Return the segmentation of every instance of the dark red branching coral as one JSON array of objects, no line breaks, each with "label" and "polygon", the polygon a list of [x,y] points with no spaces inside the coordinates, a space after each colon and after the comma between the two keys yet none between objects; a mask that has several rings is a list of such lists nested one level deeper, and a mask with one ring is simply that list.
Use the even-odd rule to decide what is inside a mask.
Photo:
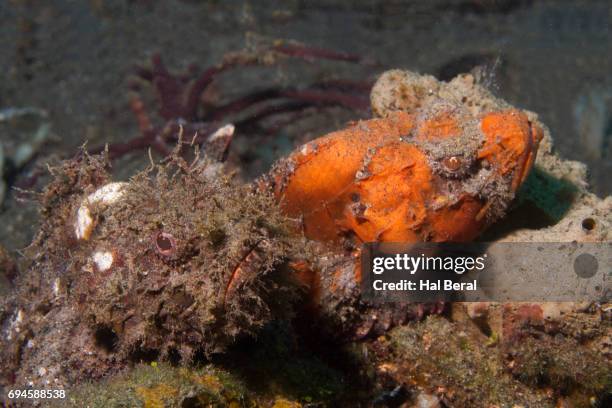
[{"label": "dark red branching coral", "polygon": [[[369,66],[374,64],[358,55],[311,47],[297,43],[277,42],[270,46],[253,51],[245,51],[226,54],[221,62],[198,73],[194,65],[186,73],[176,74],[169,71],[158,53],[152,57],[150,67],[137,67],[136,74],[140,80],[152,85],[155,90],[158,102],[157,116],[164,122],[160,124],[154,121],[139,94],[140,88],[135,81],[132,85],[133,92],[129,105],[138,123],[140,135],[125,142],[111,144],[108,148],[110,158],[115,158],[140,149],[150,148],[162,155],[168,155],[176,141],[181,127],[185,135],[196,135],[185,142],[200,144],[230,116],[241,116],[235,123],[237,132],[246,132],[255,128],[265,134],[273,134],[289,123],[313,113],[307,109],[313,107],[319,109],[331,106],[339,106],[355,112],[367,112],[369,108],[369,93],[372,83],[335,80],[319,82],[303,88],[291,87],[272,87],[262,90],[253,91],[223,104],[205,108],[202,103],[204,94],[209,90],[211,85],[221,74],[250,66],[269,66],[290,58],[313,62],[317,60],[341,61]],[[266,128],[261,123],[272,116],[279,116],[283,119]],[[97,153],[105,148],[101,146],[91,150]]]}]

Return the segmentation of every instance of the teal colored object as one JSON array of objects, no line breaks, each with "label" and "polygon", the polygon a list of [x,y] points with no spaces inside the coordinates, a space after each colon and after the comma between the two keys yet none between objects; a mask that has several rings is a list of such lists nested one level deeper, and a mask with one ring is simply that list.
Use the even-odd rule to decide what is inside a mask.
[{"label": "teal colored object", "polygon": [[568,211],[578,192],[578,188],[572,183],[566,180],[557,178],[538,167],[534,167],[532,171],[519,190],[517,198],[519,205],[527,200],[543,211],[555,222],[560,221]]}]

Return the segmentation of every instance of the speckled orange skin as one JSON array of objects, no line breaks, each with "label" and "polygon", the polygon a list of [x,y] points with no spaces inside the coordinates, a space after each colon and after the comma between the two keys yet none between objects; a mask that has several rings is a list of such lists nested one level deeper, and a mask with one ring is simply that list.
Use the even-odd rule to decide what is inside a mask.
[{"label": "speckled orange skin", "polygon": [[[354,234],[358,242],[468,241],[474,239],[492,221],[485,216],[490,204],[486,199],[466,191],[454,202],[450,203],[449,198],[440,186],[447,180],[432,170],[431,161],[417,142],[434,142],[441,139],[454,137],[462,131],[453,117],[443,117],[436,121],[426,121],[417,127],[414,115],[399,111],[386,118],[364,121],[310,142],[288,157],[293,171],[288,174],[283,166],[274,175],[276,195],[285,213],[292,217],[301,218],[304,233],[310,239],[329,242]],[[494,175],[508,183],[513,193],[525,178],[533,162],[541,133],[541,129],[532,127],[525,114],[513,110],[485,115],[480,122],[485,141],[477,153],[476,163],[486,162],[494,169]],[[411,134],[417,143],[411,143],[401,139]],[[452,179],[453,184],[461,180]]]},{"label": "speckled orange skin", "polygon": [[306,237],[322,243],[333,255],[321,257],[329,260],[318,266],[298,265],[295,275],[308,289],[312,314],[327,317],[323,321],[333,321],[330,331],[344,338],[358,338],[380,333],[409,319],[440,311],[440,304],[429,305],[408,303],[380,306],[370,305],[360,299],[361,272],[359,260],[362,242],[459,242],[473,240],[489,225],[502,216],[533,164],[542,131],[537,125],[532,124],[525,113],[511,109],[475,117],[464,109],[442,102],[413,112],[395,111],[383,118],[362,121],[308,143],[277,164],[267,179],[284,213],[295,219]]}]

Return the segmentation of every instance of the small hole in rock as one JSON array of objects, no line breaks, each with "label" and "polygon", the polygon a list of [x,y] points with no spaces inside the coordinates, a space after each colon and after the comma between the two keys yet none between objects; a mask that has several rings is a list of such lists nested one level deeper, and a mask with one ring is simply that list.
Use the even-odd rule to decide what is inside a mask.
[{"label": "small hole in rock", "polygon": [[[210,242],[213,247],[219,247],[225,242],[226,238],[226,232],[221,228],[217,228],[212,230],[209,232],[209,238]],[[262,226],[264,225],[260,225],[260,227]]]},{"label": "small hole in rock", "polygon": [[587,231],[590,231],[594,229],[596,225],[596,223],[594,219],[592,218],[585,218],[582,222],[582,228]]},{"label": "small hole in rock", "polygon": [[100,326],[95,330],[94,337],[96,346],[104,350],[109,353],[115,351],[118,339],[117,335],[112,329],[107,326]]},{"label": "small hole in rock", "polygon": [[36,309],[37,312],[44,316],[48,314],[51,310],[52,309],[52,305],[48,303],[43,303],[39,305],[38,305]]},{"label": "small hole in rock", "polygon": [[151,349],[147,348],[141,349],[140,348],[133,351],[130,356],[131,361],[139,363],[148,363],[159,360],[159,351],[155,349]]},{"label": "small hole in rock", "polygon": [[181,356],[178,350],[174,348],[170,348],[167,354],[167,359],[169,363],[173,366],[177,366],[180,364],[181,360]]},{"label": "small hole in rock", "polygon": [[191,397],[186,397],[181,403],[181,408],[195,408],[200,407],[202,406],[199,401],[196,395]]}]

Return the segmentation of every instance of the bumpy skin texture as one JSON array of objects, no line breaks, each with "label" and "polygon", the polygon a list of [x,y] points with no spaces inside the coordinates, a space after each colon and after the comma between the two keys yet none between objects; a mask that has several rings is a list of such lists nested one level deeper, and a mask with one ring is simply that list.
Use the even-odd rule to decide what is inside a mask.
[{"label": "bumpy skin texture", "polygon": [[452,111],[446,111],[420,122],[418,116],[399,111],[386,118],[364,121],[306,144],[278,166],[274,175],[275,191],[283,209],[289,216],[301,218],[305,235],[313,240],[338,241],[348,235],[353,235],[360,242],[468,241],[474,238],[489,224],[501,216],[532,164],[541,131],[532,127],[526,115],[516,110],[487,114],[480,121],[480,130],[471,123],[466,126]]},{"label": "bumpy skin texture", "polygon": [[[293,240],[286,235],[286,219],[280,215],[271,196],[256,192],[248,186],[234,186],[221,177],[207,177],[205,163],[189,166],[176,157],[168,164],[139,174],[120,187],[121,195],[111,200],[83,201],[87,197],[98,197],[101,191],[109,191],[109,176],[100,157],[85,157],[67,163],[54,171],[55,179],[42,195],[42,225],[37,238],[29,249],[33,264],[22,278],[17,293],[0,305],[2,374],[6,383],[44,385],[47,380],[67,384],[106,375],[142,358],[180,358],[188,362],[198,350],[208,354],[221,351],[238,337],[253,334],[269,321],[289,315],[296,288],[281,269],[283,260],[292,250]],[[85,201],[93,220],[92,230],[79,238],[76,228]]]},{"label": "bumpy skin texture", "polygon": [[[167,164],[136,175],[129,182],[112,184],[103,159],[85,155],[54,170],[55,179],[41,195],[42,226],[28,253],[32,265],[18,281],[18,291],[0,303],[0,375],[3,384],[68,384],[111,374],[140,359],[161,358],[189,360],[198,349],[208,354],[222,350],[237,337],[253,334],[270,320],[286,317],[294,308],[295,294],[307,287],[308,313],[330,334],[345,341],[379,333],[407,320],[440,311],[440,304],[398,304],[391,307],[369,304],[360,298],[359,244],[371,241],[469,241],[502,215],[533,163],[542,130],[526,113],[508,107],[478,88],[464,100],[466,81],[440,86],[424,95],[420,76],[396,74],[380,78],[393,84],[399,80],[416,103],[393,104],[394,93],[375,109],[380,118],[364,121],[310,142],[276,165],[258,187],[233,185],[216,173],[215,166],[200,160],[189,165],[175,155]],[[497,109],[492,111],[470,104],[476,96]],[[312,241],[302,242],[302,233]]]},{"label": "bumpy skin texture", "polygon": [[[359,122],[303,145],[276,165],[266,181],[286,214],[297,220],[306,237],[327,244],[341,261],[328,261],[312,273],[321,275],[308,281],[313,289],[313,298],[325,314],[336,320],[348,310],[357,309],[362,318],[355,322],[348,317],[341,319],[353,333],[367,333],[377,326],[387,328],[396,321],[395,312],[365,307],[366,313],[357,293],[361,275],[359,264],[359,244],[367,242],[472,241],[488,226],[502,216],[533,164],[542,132],[540,126],[530,120],[527,113],[509,107],[472,83],[485,105],[500,108],[489,112],[471,103],[472,98],[461,97],[461,87],[467,86],[464,79],[453,85],[436,82],[433,78],[392,71],[380,78],[373,91],[380,94],[373,100],[374,112],[383,117]],[[380,95],[387,86],[391,94]],[[422,315],[422,304],[416,313]]]}]

